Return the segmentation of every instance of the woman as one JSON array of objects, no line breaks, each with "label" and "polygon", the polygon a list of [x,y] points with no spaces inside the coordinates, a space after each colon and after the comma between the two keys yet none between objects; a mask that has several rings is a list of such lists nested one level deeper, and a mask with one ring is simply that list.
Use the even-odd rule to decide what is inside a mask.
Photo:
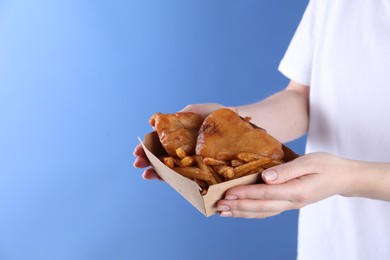
[{"label": "woman", "polygon": [[[261,126],[282,142],[293,140],[307,133],[306,155],[288,163],[265,170],[262,176],[266,184],[258,184],[236,187],[229,190],[223,199],[218,202],[217,207],[222,217],[263,218],[273,216],[287,210],[300,209],[299,224],[298,259],[388,259],[390,255],[390,106],[388,99],[390,92],[390,0],[311,0],[278,70],[290,79],[289,85],[282,91],[257,103],[236,107],[240,116],[251,116],[254,123]],[[206,115],[222,105],[216,104],[188,105],[184,110]],[[150,166],[141,148],[137,146],[134,152],[136,158],[133,166],[141,168]],[[147,168],[143,175],[145,179],[158,178],[153,169]]]}]

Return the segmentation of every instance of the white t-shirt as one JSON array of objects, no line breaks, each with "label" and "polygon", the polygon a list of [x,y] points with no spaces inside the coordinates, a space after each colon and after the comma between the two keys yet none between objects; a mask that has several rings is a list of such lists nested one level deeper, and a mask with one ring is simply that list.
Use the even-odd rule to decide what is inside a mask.
[{"label": "white t-shirt", "polygon": [[[290,79],[310,86],[310,120],[306,152],[324,151],[347,158],[368,161],[390,162],[390,0],[311,0],[286,53],[280,64],[279,70]],[[361,259],[367,260],[390,259],[390,202],[360,198],[348,198],[340,196],[335,196],[308,206],[300,210],[298,236],[298,260],[311,260],[350,260]]]}]

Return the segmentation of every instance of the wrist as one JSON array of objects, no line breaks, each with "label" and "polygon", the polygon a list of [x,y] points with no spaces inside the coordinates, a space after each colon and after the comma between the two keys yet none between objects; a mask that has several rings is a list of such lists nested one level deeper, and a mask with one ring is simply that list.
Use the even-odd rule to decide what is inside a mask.
[{"label": "wrist", "polygon": [[350,160],[350,166],[348,172],[348,179],[349,185],[345,192],[341,195],[349,197],[362,197],[381,200],[390,200],[390,163],[384,163],[372,162],[356,161]]}]

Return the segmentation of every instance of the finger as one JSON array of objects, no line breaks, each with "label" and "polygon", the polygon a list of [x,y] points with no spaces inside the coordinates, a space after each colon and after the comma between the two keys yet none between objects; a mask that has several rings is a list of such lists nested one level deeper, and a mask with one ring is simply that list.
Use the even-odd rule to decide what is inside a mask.
[{"label": "finger", "polygon": [[224,212],[220,212],[220,216],[223,217],[245,218],[251,219],[255,218],[258,219],[262,219],[270,217],[275,216],[281,213],[282,212],[256,212],[238,211],[222,211]]},{"label": "finger", "polygon": [[225,199],[229,200],[240,199],[265,200],[286,200],[295,201],[300,199],[300,190],[298,186],[302,181],[298,179],[296,179],[284,184],[271,185],[263,184],[258,184],[238,186],[228,190],[225,195]]},{"label": "finger", "polygon": [[162,178],[155,172],[153,168],[149,168],[145,170],[142,175],[143,179],[148,180],[162,180]]},{"label": "finger", "polygon": [[194,104],[188,105],[181,110],[179,111],[182,112],[191,112],[196,113],[202,116],[203,117],[205,117],[214,111],[221,108],[227,108],[233,111],[238,114],[238,109],[235,107],[226,107],[220,104],[216,103],[205,103],[203,104]]},{"label": "finger", "polygon": [[309,164],[306,159],[307,158],[302,157],[294,160],[293,161],[269,168],[262,172],[262,178],[266,184],[277,184],[284,183],[288,181],[311,173]]},{"label": "finger", "polygon": [[217,210],[222,211],[227,211],[225,210],[234,211],[258,212],[280,212],[292,209],[294,208],[292,202],[288,200],[264,200],[242,199],[237,200],[220,200],[217,204]]},{"label": "finger", "polygon": [[139,156],[146,157],[146,155],[141,144],[138,144],[135,148],[133,152],[134,157],[135,156]]},{"label": "finger", "polygon": [[135,156],[136,156],[135,160],[133,164],[134,167],[137,168],[144,168],[150,166],[150,163],[145,153],[141,144],[138,144],[135,148],[133,154]]},{"label": "finger", "polygon": [[134,162],[133,165],[136,168],[144,168],[150,166],[150,164],[149,160],[145,157],[137,157]]},{"label": "finger", "polygon": [[202,104],[194,104],[188,105],[181,110],[180,112],[191,112],[196,113],[202,116],[203,117],[205,117],[212,112],[220,108],[221,108],[225,107],[221,105],[216,103],[206,103]]}]

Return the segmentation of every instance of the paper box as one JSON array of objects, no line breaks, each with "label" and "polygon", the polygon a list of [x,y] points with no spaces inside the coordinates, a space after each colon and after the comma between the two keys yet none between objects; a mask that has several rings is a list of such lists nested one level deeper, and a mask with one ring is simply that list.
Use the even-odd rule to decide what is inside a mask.
[{"label": "paper box", "polygon": [[[260,173],[250,175],[213,185],[209,187],[206,195],[202,196],[200,192],[201,189],[197,183],[181,175],[164,165],[158,158],[158,156],[167,154],[161,144],[156,131],[145,135],[143,142],[140,140],[144,150],[152,166],[162,179],[166,182],[179,193],[196,208],[207,217],[217,213],[216,206],[216,202],[221,199],[226,191],[230,188],[240,185],[252,184],[261,182],[261,177]],[[283,148],[285,154],[284,161],[289,161],[294,159],[298,156],[294,152],[284,145]]]}]

